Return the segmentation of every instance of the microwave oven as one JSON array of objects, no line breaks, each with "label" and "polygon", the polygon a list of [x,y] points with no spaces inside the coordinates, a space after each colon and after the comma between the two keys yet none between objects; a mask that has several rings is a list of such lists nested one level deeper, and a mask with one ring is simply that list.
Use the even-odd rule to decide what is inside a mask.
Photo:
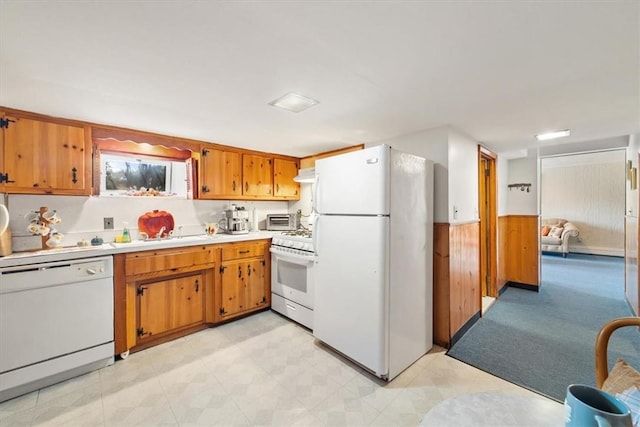
[{"label": "microwave oven", "polygon": [[298,220],[296,214],[268,214],[266,218],[266,229],[270,231],[293,231],[297,229],[299,225]]}]

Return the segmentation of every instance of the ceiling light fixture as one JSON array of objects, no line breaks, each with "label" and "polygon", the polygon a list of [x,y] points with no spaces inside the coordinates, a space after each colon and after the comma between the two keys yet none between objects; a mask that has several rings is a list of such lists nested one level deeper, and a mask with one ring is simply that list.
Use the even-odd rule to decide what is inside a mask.
[{"label": "ceiling light fixture", "polygon": [[319,103],[319,101],[313,99],[299,94],[297,93],[291,92],[269,103],[270,105],[284,109],[293,112],[298,113],[311,107]]},{"label": "ceiling light fixture", "polygon": [[570,136],[570,132],[569,128],[564,130],[550,132],[536,135],[536,139],[539,141],[542,141],[554,139],[562,137]]}]

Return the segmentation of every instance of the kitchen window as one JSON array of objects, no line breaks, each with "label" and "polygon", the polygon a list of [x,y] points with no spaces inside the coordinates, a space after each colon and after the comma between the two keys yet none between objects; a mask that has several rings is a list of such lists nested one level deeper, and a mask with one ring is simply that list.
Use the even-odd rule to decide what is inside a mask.
[{"label": "kitchen window", "polygon": [[108,136],[109,132],[94,129],[94,182],[100,184],[95,186],[95,195],[111,197],[168,197],[192,199],[195,170],[193,166],[193,152],[190,148],[183,147],[159,145],[157,141],[153,143],[141,143],[133,141],[135,135],[125,134],[121,140]]},{"label": "kitchen window", "polygon": [[100,157],[100,194],[108,196],[124,196],[187,197],[187,167],[185,163],[167,160],[147,158],[131,155],[103,153]]}]

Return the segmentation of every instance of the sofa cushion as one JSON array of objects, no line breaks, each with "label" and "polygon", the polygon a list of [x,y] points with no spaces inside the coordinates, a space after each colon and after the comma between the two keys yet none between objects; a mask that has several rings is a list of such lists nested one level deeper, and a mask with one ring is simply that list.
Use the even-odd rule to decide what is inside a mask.
[{"label": "sofa cushion", "polygon": [[543,236],[547,236],[552,228],[546,225],[542,227],[541,234]]},{"label": "sofa cushion", "polygon": [[548,235],[550,236],[542,236],[541,239],[541,243],[545,245],[559,245],[563,244],[561,238],[555,237]]},{"label": "sofa cushion", "polygon": [[639,372],[629,365],[622,359],[618,359],[616,363],[603,384],[602,390],[612,394],[621,393],[634,386],[640,388],[640,372]]},{"label": "sofa cushion", "polygon": [[569,222],[565,219],[559,218],[548,218],[546,219],[542,219],[541,222],[542,225],[555,226],[553,225],[563,227],[565,223]]},{"label": "sofa cushion", "polygon": [[548,235],[552,237],[561,238],[563,230],[563,227],[553,226],[550,231]]}]

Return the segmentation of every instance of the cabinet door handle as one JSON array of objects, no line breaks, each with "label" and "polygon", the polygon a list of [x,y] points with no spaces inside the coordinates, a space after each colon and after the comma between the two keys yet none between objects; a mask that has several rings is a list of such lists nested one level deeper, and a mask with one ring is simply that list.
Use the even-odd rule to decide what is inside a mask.
[{"label": "cabinet door handle", "polygon": [[78,182],[77,177],[77,168],[73,167],[71,171],[72,171],[72,181],[74,184]]},{"label": "cabinet door handle", "polygon": [[250,278],[251,274],[251,265],[247,265],[247,274]]},{"label": "cabinet door handle", "polygon": [[248,188],[249,188],[248,182],[245,182],[245,192],[248,192]]},{"label": "cabinet door handle", "polygon": [[1,172],[0,174],[0,184],[3,182],[9,183],[13,183],[16,181],[10,180],[9,181],[9,177],[8,173],[2,174]]},{"label": "cabinet door handle", "polygon": [[238,266],[238,277],[241,278],[242,276],[242,270],[241,266]]},{"label": "cabinet door handle", "polygon": [[236,190],[236,182],[234,179],[232,182],[232,191],[235,192]]},{"label": "cabinet door handle", "polygon": [[195,291],[196,293],[199,292],[199,282],[196,278],[195,283]]},{"label": "cabinet door handle", "polygon": [[280,192],[279,188],[279,184],[276,184],[276,192],[280,193],[278,192]]},{"label": "cabinet door handle", "polygon": [[0,129],[3,128],[7,128],[9,127],[9,123],[15,123],[16,121],[17,120],[0,118]]}]

